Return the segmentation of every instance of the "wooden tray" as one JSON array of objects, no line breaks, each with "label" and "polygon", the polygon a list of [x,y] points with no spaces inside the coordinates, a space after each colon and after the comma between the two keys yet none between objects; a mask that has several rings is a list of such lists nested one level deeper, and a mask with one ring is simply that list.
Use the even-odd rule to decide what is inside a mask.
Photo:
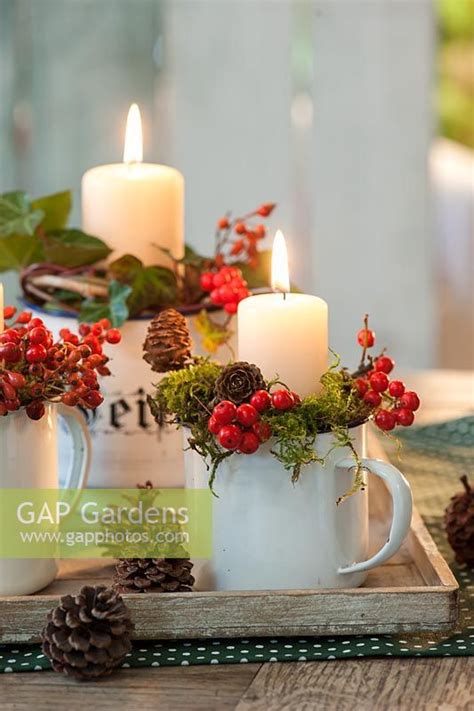
[{"label": "wooden tray", "polygon": [[[399,553],[386,564],[370,572],[364,587],[351,589],[188,593],[123,595],[131,610],[136,628],[136,639],[163,639],[256,636],[329,635],[387,633],[420,631],[441,632],[453,629],[458,617],[458,584],[415,509],[410,531]],[[60,595],[76,592],[84,584],[109,584],[113,568],[102,561],[69,560],[61,562],[59,577],[48,588],[33,596],[0,598],[0,642],[28,643],[37,642],[48,611],[56,604]],[[389,495],[380,479],[371,476],[369,508],[373,549],[378,549],[386,538],[391,505]],[[374,443],[370,446],[372,456],[384,456]]]}]

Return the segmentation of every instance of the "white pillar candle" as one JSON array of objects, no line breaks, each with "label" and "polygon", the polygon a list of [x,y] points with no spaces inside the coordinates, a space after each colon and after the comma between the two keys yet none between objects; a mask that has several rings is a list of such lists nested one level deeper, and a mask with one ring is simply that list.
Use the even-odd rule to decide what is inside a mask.
[{"label": "white pillar candle", "polygon": [[87,171],[82,178],[82,224],[85,232],[102,238],[113,251],[111,260],[127,254],[132,254],[140,259],[147,265],[171,265],[171,261],[158,247],[168,250],[177,258],[183,256],[184,246],[184,179],[181,173],[172,167],[142,162],[142,140],[140,114],[135,103],[130,109],[127,124],[123,163],[98,166]]},{"label": "white pillar candle", "polygon": [[259,366],[265,378],[269,380],[277,376],[291,389],[303,397],[320,390],[319,378],[328,368],[328,308],[325,301],[315,296],[295,293],[289,293],[289,284],[285,242],[282,235],[277,232],[274,243],[272,265],[272,287],[284,293],[277,293],[252,296],[240,302],[238,310],[238,349],[239,359],[253,363]]}]

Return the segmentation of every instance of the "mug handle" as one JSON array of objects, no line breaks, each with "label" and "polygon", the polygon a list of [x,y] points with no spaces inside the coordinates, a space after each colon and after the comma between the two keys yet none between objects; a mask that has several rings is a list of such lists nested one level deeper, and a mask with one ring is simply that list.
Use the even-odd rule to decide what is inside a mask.
[{"label": "mug handle", "polygon": [[[407,480],[399,470],[391,464],[378,459],[371,459],[363,458],[362,466],[385,481],[391,494],[393,505],[393,513],[391,526],[387,541],[377,553],[367,560],[339,568],[338,573],[343,574],[360,572],[369,570],[383,563],[394,555],[399,549],[410,527],[413,503],[411,488]],[[337,467],[349,469],[354,467],[354,459],[347,459],[338,463]]]},{"label": "mug handle", "polygon": [[73,442],[73,460],[63,488],[80,489],[86,488],[91,464],[91,458],[92,446],[89,431],[85,422],[84,418],[76,408],[70,407],[60,403],[57,405],[58,413],[65,421],[70,431]]}]

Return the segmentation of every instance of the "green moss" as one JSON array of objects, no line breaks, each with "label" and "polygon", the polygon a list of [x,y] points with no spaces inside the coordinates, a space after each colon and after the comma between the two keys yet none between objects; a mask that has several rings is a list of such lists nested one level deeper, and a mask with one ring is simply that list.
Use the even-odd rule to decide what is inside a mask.
[{"label": "green moss", "polygon": [[210,416],[211,403],[214,398],[214,385],[222,367],[218,364],[208,359],[196,358],[192,364],[180,370],[174,371],[165,376],[157,386],[155,396],[148,399],[153,414],[158,421],[163,422],[167,421],[190,426],[200,423]]},{"label": "green moss", "polygon": [[[365,421],[371,415],[371,408],[358,396],[354,386],[354,380],[347,370],[340,368],[338,358],[333,365],[321,378],[322,390],[319,394],[306,397],[299,406],[285,412],[270,410],[261,418],[272,428],[273,445],[272,453],[291,474],[292,481],[297,482],[303,466],[314,462],[325,463],[325,458],[318,450],[318,434],[332,432],[334,437],[334,447],[348,447],[353,453],[356,465],[354,484],[347,496],[358,491],[363,486],[361,462],[351,440],[350,428]],[[210,471],[210,483],[211,490],[220,463],[234,453],[220,447],[215,438],[208,430],[208,420],[215,402],[215,382],[223,367],[207,359],[197,359],[194,363],[182,370],[170,373],[157,385],[155,397],[149,399],[152,411],[158,421],[165,421],[188,426],[190,430],[189,444],[206,462]]]}]

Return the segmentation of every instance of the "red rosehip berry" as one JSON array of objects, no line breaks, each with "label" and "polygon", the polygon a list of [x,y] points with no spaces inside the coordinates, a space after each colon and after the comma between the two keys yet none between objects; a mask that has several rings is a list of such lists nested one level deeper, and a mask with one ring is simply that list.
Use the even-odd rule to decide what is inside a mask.
[{"label": "red rosehip berry", "polygon": [[94,324],[93,324],[91,328],[91,333],[96,336],[100,336],[102,334],[103,330],[102,326],[99,322]]},{"label": "red rosehip berry", "polygon": [[258,436],[253,432],[244,432],[241,439],[238,449],[239,452],[249,455],[255,453],[258,449],[260,445],[260,440]]},{"label": "red rosehip berry", "polygon": [[266,229],[265,225],[261,224],[259,224],[255,227],[254,232],[258,239],[262,239],[265,237],[266,233]]},{"label": "red rosehip berry", "polygon": [[394,360],[387,356],[380,356],[375,362],[375,370],[381,372],[388,374],[392,371],[395,365]]},{"label": "red rosehip berry", "polygon": [[104,399],[103,395],[97,390],[92,390],[84,397],[84,401],[89,408],[94,409],[101,405]]},{"label": "red rosehip berry", "polygon": [[236,313],[237,313],[238,307],[238,303],[233,301],[234,302],[229,302],[224,304],[224,309],[227,313],[232,315]]},{"label": "red rosehip berry", "polygon": [[28,324],[31,319],[32,314],[29,312],[23,311],[17,316],[16,323],[23,324]]},{"label": "red rosehip berry", "polygon": [[374,407],[378,407],[381,404],[382,398],[380,394],[374,390],[370,390],[364,394],[363,399],[366,403]]},{"label": "red rosehip berry", "polygon": [[257,422],[260,416],[256,408],[252,405],[247,403],[243,403],[237,408],[236,413],[236,418],[237,422],[246,427],[250,427]]},{"label": "red rosehip berry", "polygon": [[357,340],[360,346],[370,348],[375,344],[375,332],[372,330],[366,328],[359,330],[357,336]]},{"label": "red rosehip berry", "polygon": [[234,231],[238,234],[245,234],[245,233],[247,230],[246,225],[242,222],[237,222],[234,227]]},{"label": "red rosehip berry", "polygon": [[30,320],[26,327],[28,332],[35,328],[40,327],[45,327],[43,322],[41,318],[36,317],[31,319]]},{"label": "red rosehip berry", "polygon": [[21,335],[18,330],[14,329],[8,329],[0,334],[0,343],[19,343],[21,339]]},{"label": "red rosehip berry", "polygon": [[42,396],[44,392],[44,387],[43,383],[38,382],[32,384],[29,389],[29,393],[30,397],[34,398],[38,398]]},{"label": "red rosehip berry", "polygon": [[405,386],[403,382],[398,380],[394,380],[389,383],[388,390],[389,394],[393,397],[398,398],[404,394],[405,390]]},{"label": "red rosehip berry", "polygon": [[394,413],[388,410],[381,409],[376,413],[375,418],[375,423],[381,430],[388,431],[392,430],[395,426],[396,422],[396,417]]},{"label": "red rosehip berry", "polygon": [[264,217],[268,217],[274,209],[276,205],[275,203],[265,203],[260,206],[256,212],[261,216]]},{"label": "red rosehip berry", "polygon": [[406,391],[400,399],[399,403],[402,408],[406,408],[410,410],[415,411],[419,408],[420,404],[420,400],[416,392],[412,391]]},{"label": "red rosehip berry", "polygon": [[250,399],[250,403],[258,412],[262,412],[266,410],[271,406],[272,402],[272,398],[269,392],[263,389],[255,392]]},{"label": "red rosehip berry", "polygon": [[66,405],[69,406],[73,407],[77,405],[79,401],[79,397],[78,396],[75,392],[71,391],[67,392],[65,392],[61,397],[61,402]]},{"label": "red rosehip berry", "polygon": [[26,378],[20,373],[7,370],[5,374],[10,384],[17,390],[25,387],[26,383]]},{"label": "red rosehip berry", "polygon": [[369,388],[369,384],[367,380],[364,378],[357,378],[355,382],[355,386],[359,395],[362,397],[367,392]]},{"label": "red rosehip berry", "polygon": [[293,396],[288,390],[282,389],[275,391],[272,395],[272,404],[276,409],[284,411],[292,408],[295,404]]},{"label": "red rosehip berry", "polygon": [[21,358],[21,350],[18,344],[11,342],[8,342],[0,344],[0,361],[3,360],[8,363],[14,363],[18,362]]},{"label": "red rosehip berry", "polygon": [[90,348],[93,354],[102,354],[102,347],[99,341],[96,337],[91,334],[84,338],[84,344],[88,345]]},{"label": "red rosehip berry", "polygon": [[291,394],[293,398],[295,406],[298,405],[300,405],[302,401],[301,397],[296,392],[292,391],[291,390]]},{"label": "red rosehip berry", "polygon": [[119,329],[113,328],[107,330],[106,335],[106,340],[109,344],[113,344],[114,345],[120,343],[121,339],[122,339],[122,335]]},{"label": "red rosehip berry", "polygon": [[383,372],[375,372],[370,376],[369,381],[371,388],[377,392],[381,393],[387,390],[389,382],[387,375]]},{"label": "red rosehip berry", "polygon": [[29,363],[35,363],[42,362],[46,359],[47,355],[47,351],[45,347],[41,344],[32,345],[27,348],[25,355],[26,361]]},{"label": "red rosehip berry", "polygon": [[200,282],[201,288],[205,291],[212,291],[213,287],[214,287],[213,280],[214,274],[211,272],[205,272],[201,274],[200,278]]},{"label": "red rosehip berry", "polygon": [[219,219],[218,224],[218,228],[221,230],[226,229],[230,226],[229,219],[226,217],[222,217],[224,218]]},{"label": "red rosehip berry", "polygon": [[26,413],[29,418],[33,420],[39,420],[44,416],[45,412],[45,407],[43,402],[39,400],[34,400],[27,405],[26,409]]},{"label": "red rosehip berry", "polygon": [[10,305],[4,307],[3,312],[4,319],[7,320],[11,319],[14,316],[16,312],[16,308]]},{"label": "red rosehip berry", "polygon": [[247,298],[251,295],[249,290],[244,287],[240,287],[237,291],[236,297],[238,301],[239,302]]},{"label": "red rosehip berry", "polygon": [[235,404],[227,400],[223,400],[214,407],[212,414],[216,419],[221,426],[221,427],[228,424],[232,423],[236,416],[237,408]]},{"label": "red rosehip berry", "polygon": [[21,405],[20,400],[17,398],[14,399],[5,401],[5,405],[8,411],[12,411],[11,412],[19,410],[19,409]]},{"label": "red rosehip berry", "polygon": [[225,284],[219,288],[219,298],[221,303],[225,303],[229,302],[234,301],[234,293],[232,288],[229,284]]},{"label": "red rosehip berry", "polygon": [[1,388],[3,392],[4,396],[6,400],[12,400],[16,398],[16,390],[10,383],[6,382],[2,382],[1,384]]},{"label": "red rosehip berry", "polygon": [[267,423],[259,421],[252,425],[252,430],[257,436],[261,442],[265,442],[271,437],[272,433],[271,426]]},{"label": "red rosehip berry", "polygon": [[40,326],[37,326],[29,330],[28,337],[30,344],[34,345],[39,344],[43,345],[47,342],[48,338],[48,334],[45,328]]},{"label": "red rosehip berry", "polygon": [[103,330],[107,330],[110,329],[112,324],[108,318],[101,318],[98,323],[101,325]]},{"label": "red rosehip berry", "polygon": [[407,427],[412,425],[414,421],[415,416],[412,410],[407,408],[402,408],[395,411],[396,420],[397,424]]},{"label": "red rosehip berry", "polygon": [[84,323],[81,323],[79,326],[78,331],[79,329],[79,334],[83,337],[87,336],[90,333],[91,329],[89,325]]},{"label": "red rosehip berry", "polygon": [[241,429],[238,425],[232,424],[227,424],[221,428],[218,434],[218,438],[219,442],[224,449],[234,450],[238,448],[241,442],[243,433]]},{"label": "red rosehip berry", "polygon": [[221,428],[221,425],[216,417],[212,415],[209,419],[208,422],[208,431],[213,434],[216,435],[218,434]]},{"label": "red rosehip berry", "polygon": [[210,298],[213,303],[217,305],[221,305],[220,296],[220,290],[219,288],[215,288],[211,291],[210,296]]},{"label": "red rosehip berry", "polygon": [[213,287],[215,288],[219,288],[225,284],[226,283],[226,279],[225,274],[223,274],[220,270],[219,272],[213,275]]}]

